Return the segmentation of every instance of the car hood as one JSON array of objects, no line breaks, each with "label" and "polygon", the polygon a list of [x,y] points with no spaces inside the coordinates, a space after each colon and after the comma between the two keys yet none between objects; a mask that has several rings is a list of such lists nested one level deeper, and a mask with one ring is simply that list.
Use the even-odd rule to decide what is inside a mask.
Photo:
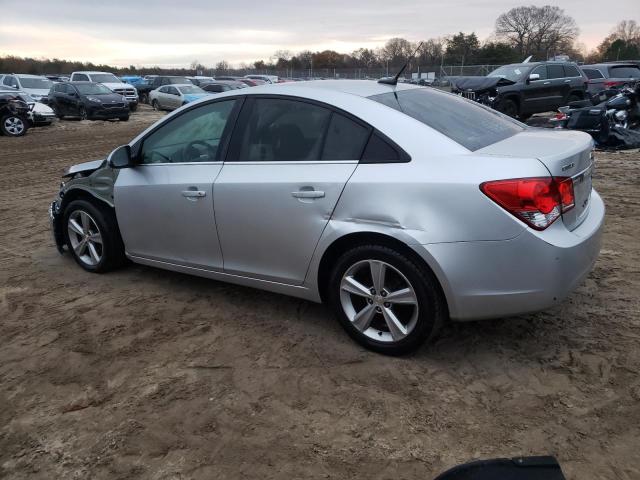
[{"label": "car hood", "polygon": [[48,106],[40,102],[35,102],[33,109],[35,113],[51,115],[55,114],[54,113],[54,111]]},{"label": "car hood", "polygon": [[116,103],[121,103],[126,101],[121,94],[113,93],[112,94],[90,95],[83,95],[87,98],[89,97],[98,99],[101,103],[105,104]]},{"label": "car hood", "polygon": [[99,159],[101,160],[96,160],[73,165],[68,168],[63,175],[63,177],[71,177],[78,173],[89,174],[93,172],[98,169],[105,163],[106,159]]},{"label": "car hood", "polygon": [[209,95],[205,93],[203,94],[188,94],[184,95],[184,99],[189,102],[194,101],[195,101],[206,96],[208,96]]},{"label": "car hood", "polygon": [[116,82],[110,82],[106,83],[101,84],[112,90],[115,89],[130,88],[135,90],[135,88],[133,85],[126,83],[120,82],[114,83]]},{"label": "car hood", "polygon": [[480,92],[504,86],[515,84],[515,82],[502,77],[489,77],[467,76],[462,76],[458,77],[449,77],[448,79],[451,83],[454,90]]}]

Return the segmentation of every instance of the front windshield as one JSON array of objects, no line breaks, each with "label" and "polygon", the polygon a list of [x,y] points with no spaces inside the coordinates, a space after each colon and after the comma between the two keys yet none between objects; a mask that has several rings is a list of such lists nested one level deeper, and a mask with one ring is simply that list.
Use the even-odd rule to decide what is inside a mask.
[{"label": "front windshield", "polygon": [[19,77],[21,85],[24,88],[49,90],[53,84],[53,82],[45,78],[20,77]]},{"label": "front windshield", "polygon": [[490,73],[489,72],[488,77],[498,77],[505,78],[514,82],[518,81],[524,76],[525,72],[525,68],[521,66],[517,65],[509,66],[511,65],[507,65],[498,68]]},{"label": "front windshield", "polygon": [[122,83],[115,75],[106,73],[107,74],[91,74],[91,79],[93,82],[104,83]]},{"label": "front windshield", "polygon": [[182,87],[177,87],[182,94],[205,94],[206,92],[200,88],[196,86],[180,86]]},{"label": "front windshield", "polygon": [[75,86],[81,95],[103,95],[112,94],[113,92],[109,89],[103,85],[97,84],[76,84]]}]

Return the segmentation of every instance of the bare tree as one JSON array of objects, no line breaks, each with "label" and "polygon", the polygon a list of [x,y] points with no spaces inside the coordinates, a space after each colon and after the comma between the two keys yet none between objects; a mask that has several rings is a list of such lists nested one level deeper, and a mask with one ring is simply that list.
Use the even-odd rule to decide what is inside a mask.
[{"label": "bare tree", "polygon": [[551,53],[559,53],[559,50],[572,47],[579,30],[573,18],[565,14],[563,10],[555,6],[546,5],[542,7],[530,6],[523,6],[514,8],[499,16],[496,21],[496,37],[507,42],[523,56],[532,55],[539,59],[546,59]]},{"label": "bare tree", "polygon": [[230,70],[230,66],[228,62],[224,60],[221,60],[221,61],[217,63],[215,67],[216,73],[224,73]]}]

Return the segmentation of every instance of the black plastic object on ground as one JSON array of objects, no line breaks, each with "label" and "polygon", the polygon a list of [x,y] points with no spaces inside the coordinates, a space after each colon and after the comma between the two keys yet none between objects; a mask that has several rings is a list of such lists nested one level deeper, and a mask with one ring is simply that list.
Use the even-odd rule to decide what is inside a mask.
[{"label": "black plastic object on ground", "polygon": [[566,480],[556,459],[551,456],[539,456],[537,457],[522,457],[510,459],[505,458],[476,461],[457,466],[441,474],[434,480]]}]

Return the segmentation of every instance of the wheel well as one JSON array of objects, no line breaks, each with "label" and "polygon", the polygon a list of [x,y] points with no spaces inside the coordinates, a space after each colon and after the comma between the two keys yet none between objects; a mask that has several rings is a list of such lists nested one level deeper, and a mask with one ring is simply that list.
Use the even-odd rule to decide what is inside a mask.
[{"label": "wheel well", "polygon": [[584,99],[584,92],[577,90],[576,91],[572,91],[569,93],[569,97],[574,96],[575,96],[581,99]]},{"label": "wheel well", "polygon": [[61,206],[61,210],[64,210],[69,203],[73,201],[78,199],[82,199],[91,202],[97,206],[101,206],[107,208],[115,213],[115,211],[112,206],[111,206],[104,201],[97,198],[84,190],[78,188],[74,188],[64,193],[62,199]]},{"label": "wheel well", "polygon": [[324,253],[319,265],[318,274],[318,286],[321,299],[324,303],[327,298],[327,291],[331,268],[342,254],[347,251],[358,246],[365,245],[380,245],[392,248],[406,256],[433,278],[442,296],[443,302],[447,303],[446,297],[439,281],[431,268],[423,258],[407,245],[401,241],[387,235],[373,232],[358,232],[345,235],[334,241]]}]

